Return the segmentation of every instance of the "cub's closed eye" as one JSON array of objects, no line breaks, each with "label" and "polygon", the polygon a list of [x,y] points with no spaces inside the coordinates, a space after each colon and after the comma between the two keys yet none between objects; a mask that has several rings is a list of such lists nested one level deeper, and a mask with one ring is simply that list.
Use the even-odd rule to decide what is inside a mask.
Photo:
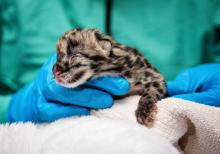
[{"label": "cub's closed eye", "polygon": [[105,59],[107,58],[99,55],[97,55],[91,56],[87,54],[81,53],[80,53],[82,56],[90,60],[97,61],[107,60]]},{"label": "cub's closed eye", "polygon": [[87,66],[89,65],[78,63],[73,65],[72,64],[72,68],[78,68],[83,66]]},{"label": "cub's closed eye", "polygon": [[95,56],[90,56],[89,58],[94,61],[106,60],[106,58],[102,56],[97,55]]}]

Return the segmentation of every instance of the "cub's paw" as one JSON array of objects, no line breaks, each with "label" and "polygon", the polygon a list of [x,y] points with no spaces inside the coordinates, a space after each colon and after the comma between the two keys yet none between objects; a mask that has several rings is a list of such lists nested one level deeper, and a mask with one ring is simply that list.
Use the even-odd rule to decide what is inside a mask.
[{"label": "cub's paw", "polygon": [[136,119],[137,117],[137,122],[150,128],[153,127],[155,120],[156,120],[157,108],[156,104],[151,104],[151,105],[146,103],[145,104],[139,105],[136,111],[135,110]]}]

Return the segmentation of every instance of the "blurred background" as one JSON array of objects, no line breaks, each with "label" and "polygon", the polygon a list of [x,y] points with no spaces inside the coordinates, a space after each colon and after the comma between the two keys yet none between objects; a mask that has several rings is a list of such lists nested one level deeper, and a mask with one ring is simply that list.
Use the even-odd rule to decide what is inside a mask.
[{"label": "blurred background", "polygon": [[34,79],[43,63],[46,62],[49,56],[56,52],[56,42],[63,33],[77,27],[86,28],[99,28],[101,31],[113,36],[117,41],[136,48],[153,64],[157,67],[167,80],[173,79],[178,72],[186,68],[203,63],[220,62],[220,0],[135,0],[74,0],[0,0],[0,95],[9,94],[14,92],[27,83]]}]

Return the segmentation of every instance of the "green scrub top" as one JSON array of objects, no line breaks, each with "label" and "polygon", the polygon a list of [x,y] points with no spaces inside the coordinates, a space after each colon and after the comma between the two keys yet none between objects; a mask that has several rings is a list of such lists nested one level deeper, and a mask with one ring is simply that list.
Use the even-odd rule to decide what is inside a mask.
[{"label": "green scrub top", "polygon": [[153,64],[157,67],[167,80],[173,79],[178,72],[185,68],[207,62],[220,62],[220,0],[170,0],[166,1],[162,0],[140,0],[136,1],[132,0],[82,0],[78,1],[74,0],[1,0],[0,5],[0,121],[7,121],[7,106],[12,95],[24,85],[34,79],[41,66],[48,58],[52,54],[56,52],[56,41],[64,32],[76,27],[80,27],[84,28],[89,27],[98,28],[102,31],[111,34],[116,40],[120,42],[136,48]]}]

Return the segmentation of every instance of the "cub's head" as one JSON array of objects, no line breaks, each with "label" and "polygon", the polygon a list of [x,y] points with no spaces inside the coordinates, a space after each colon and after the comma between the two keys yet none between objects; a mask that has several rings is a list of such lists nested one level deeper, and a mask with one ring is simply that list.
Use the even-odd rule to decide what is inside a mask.
[{"label": "cub's head", "polygon": [[75,29],[65,33],[58,41],[57,44],[57,61],[53,67],[53,71],[56,82],[66,87],[75,87],[85,82],[94,76],[100,64],[101,65],[107,61],[113,44],[114,42],[111,37],[102,34],[96,29],[86,29],[82,30],[78,29]]}]

